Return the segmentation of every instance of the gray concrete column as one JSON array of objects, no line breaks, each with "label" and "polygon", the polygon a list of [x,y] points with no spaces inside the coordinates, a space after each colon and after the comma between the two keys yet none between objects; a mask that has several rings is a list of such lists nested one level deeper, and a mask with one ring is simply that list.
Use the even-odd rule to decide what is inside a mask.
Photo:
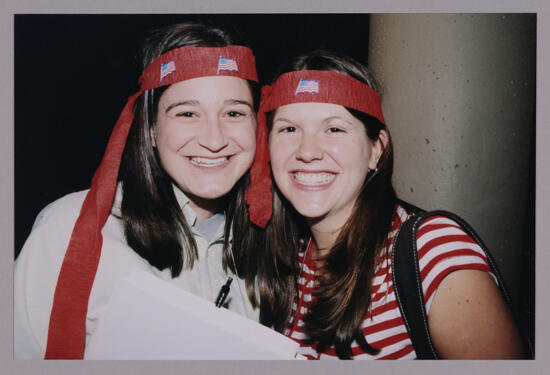
[{"label": "gray concrete column", "polygon": [[455,212],[470,222],[482,237],[495,258],[516,301],[520,285],[520,269],[525,246],[530,148],[533,144],[535,116],[535,47],[536,19],[534,15],[494,14],[380,14],[371,16],[369,52],[369,66],[381,82],[384,114],[393,138],[395,153],[394,183],[400,197],[425,209],[445,209]]}]

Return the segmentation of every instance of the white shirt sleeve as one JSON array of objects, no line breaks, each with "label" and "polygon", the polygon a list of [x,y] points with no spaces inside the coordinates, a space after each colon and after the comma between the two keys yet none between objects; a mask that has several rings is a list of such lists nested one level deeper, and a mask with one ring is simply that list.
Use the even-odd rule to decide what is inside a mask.
[{"label": "white shirt sleeve", "polygon": [[77,193],[71,194],[51,204],[41,211],[34,223],[33,229],[15,263],[14,274],[14,355],[15,359],[39,359],[43,358],[46,346],[49,321],[53,298],[60,268],[66,251],[74,223],[79,213],[86,191]]}]

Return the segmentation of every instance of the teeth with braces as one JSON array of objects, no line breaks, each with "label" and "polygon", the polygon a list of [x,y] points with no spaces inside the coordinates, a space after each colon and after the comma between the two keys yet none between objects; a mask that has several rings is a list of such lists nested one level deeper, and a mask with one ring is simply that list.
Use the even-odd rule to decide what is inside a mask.
[{"label": "teeth with braces", "polygon": [[222,157],[214,159],[208,158],[196,157],[192,157],[194,158],[190,158],[191,163],[201,166],[212,167],[223,164],[225,162],[230,158],[226,157]]},{"label": "teeth with braces", "polygon": [[335,178],[335,174],[329,173],[313,173],[295,172],[293,175],[295,180],[299,183],[303,185],[309,185],[311,186],[328,184]]}]

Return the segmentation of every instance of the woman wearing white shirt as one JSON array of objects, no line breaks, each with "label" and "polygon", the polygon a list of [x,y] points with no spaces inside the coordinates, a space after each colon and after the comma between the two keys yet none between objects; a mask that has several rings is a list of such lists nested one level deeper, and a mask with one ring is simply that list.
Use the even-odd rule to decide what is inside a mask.
[{"label": "woman wearing white shirt", "polygon": [[[70,194],[49,205],[39,216],[16,262],[15,271],[15,358],[83,358],[84,349],[104,311],[115,282],[137,268],[144,270],[169,281],[197,295],[213,301],[229,275],[239,274],[240,253],[233,253],[230,244],[233,226],[248,226],[244,193],[248,180],[248,170],[254,157],[256,126],[255,112],[256,100],[254,85],[257,79],[253,54],[248,48],[234,45],[230,36],[220,29],[190,23],[171,26],[154,31],[144,45],[142,57],[143,73],[140,79],[141,90],[130,98],[115,127],[103,160],[94,177],[91,190]],[[246,296],[244,281],[237,277],[225,307],[256,320],[257,313]]]}]

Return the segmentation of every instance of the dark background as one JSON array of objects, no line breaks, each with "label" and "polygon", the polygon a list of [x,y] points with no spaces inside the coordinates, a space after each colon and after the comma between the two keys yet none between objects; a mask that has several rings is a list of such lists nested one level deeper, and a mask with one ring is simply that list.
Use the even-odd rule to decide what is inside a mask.
[{"label": "dark background", "polygon": [[100,162],[111,131],[128,97],[138,90],[139,64],[137,58],[141,42],[150,30],[164,25],[187,21],[196,21],[225,28],[245,41],[254,50],[260,81],[268,84],[279,65],[292,55],[321,47],[343,52],[362,62],[367,63],[369,14],[324,14],[174,15],[103,15],[15,15],[15,251],[15,257],[19,253],[39,211],[49,203],[68,193],[89,188],[93,174]]}]

